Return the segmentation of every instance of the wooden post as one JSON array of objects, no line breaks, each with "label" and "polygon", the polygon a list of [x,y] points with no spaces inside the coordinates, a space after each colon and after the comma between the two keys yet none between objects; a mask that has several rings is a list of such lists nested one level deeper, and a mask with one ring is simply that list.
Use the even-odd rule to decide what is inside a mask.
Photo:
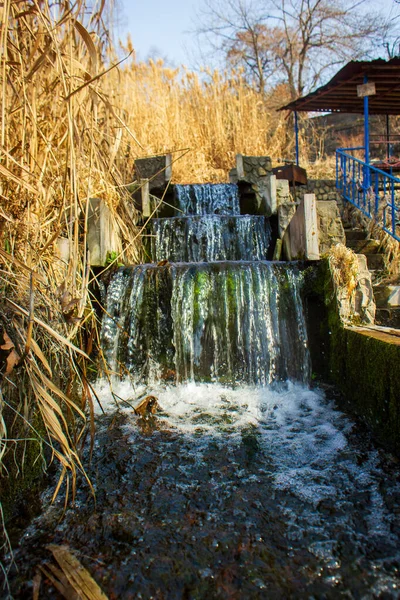
[{"label": "wooden post", "polygon": [[295,259],[317,260],[320,258],[319,245],[319,240],[315,194],[305,194],[298,207],[295,214],[290,223],[284,239],[285,251],[288,260]]}]

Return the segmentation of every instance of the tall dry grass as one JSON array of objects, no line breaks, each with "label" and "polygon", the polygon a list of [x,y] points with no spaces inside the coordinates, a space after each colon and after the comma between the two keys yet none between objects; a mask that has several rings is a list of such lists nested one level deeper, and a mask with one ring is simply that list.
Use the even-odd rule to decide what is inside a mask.
[{"label": "tall dry grass", "polygon": [[[274,110],[288,99],[283,86],[266,97],[248,87],[241,72],[227,75],[216,72],[193,73],[185,69],[168,69],[162,62],[136,63],[130,43],[122,51],[129,58],[120,65],[106,33],[111,24],[103,19],[111,3],[92,4],[87,0],[74,3],[67,0],[4,0],[0,6],[0,178],[0,365],[0,477],[8,478],[7,464],[17,463],[17,476],[24,468],[28,439],[37,439],[43,466],[55,457],[62,467],[55,495],[62,489],[74,493],[78,472],[85,473],[79,454],[87,433],[86,422],[89,418],[93,434],[93,404],[96,400],[87,375],[91,352],[98,339],[98,325],[90,294],[90,260],[86,245],[89,197],[101,197],[107,204],[123,242],[122,260],[130,264],[140,258],[140,237],[127,185],[132,182],[134,158],[171,151],[176,159],[173,178],[177,182],[225,181],[238,153],[270,156],[275,160],[294,157],[294,138],[291,125],[283,114]],[[59,250],[60,243],[69,243],[69,257],[65,260]],[[0,545],[6,551],[9,540],[4,532]]]},{"label": "tall dry grass", "polygon": [[[277,112],[276,108],[285,102],[287,91],[283,86],[268,96],[259,93],[247,84],[242,72],[228,73],[212,72],[206,69],[197,74],[184,68],[170,69],[161,60],[138,64],[133,58],[130,63],[122,65],[119,74],[115,73],[114,102],[125,109],[124,117],[131,129],[137,133],[143,146],[142,155],[156,154],[184,149],[191,150],[174,164],[173,177],[175,183],[189,183],[227,180],[229,170],[235,166],[235,154],[256,155],[267,155],[275,159],[294,158],[294,134],[285,114]],[[127,54],[133,49],[129,42],[122,50]],[[127,149],[128,164],[132,164],[132,153]],[[135,157],[138,149],[132,147]]]},{"label": "tall dry grass", "polygon": [[[126,125],[108,90],[112,88],[113,61],[101,4],[92,6],[89,2],[4,0],[0,7],[0,239],[0,476],[5,490],[9,477],[21,477],[26,467],[30,440],[36,440],[40,465],[55,459],[62,465],[55,495],[62,489],[73,496],[79,471],[86,476],[79,453],[86,435],[86,420],[90,418],[93,432],[93,404],[95,400],[87,375],[91,349],[96,341],[98,327],[90,296],[90,259],[86,245],[89,197],[102,197],[107,204],[124,242],[124,258],[128,263],[137,260],[140,251],[130,197],[125,188],[125,173],[120,172],[118,156],[124,143],[139,147],[139,142]],[[70,251],[66,261],[58,251],[60,239],[67,240]],[[6,551],[9,545],[7,536],[0,528],[0,550]],[[0,522],[4,513],[0,504]]]}]

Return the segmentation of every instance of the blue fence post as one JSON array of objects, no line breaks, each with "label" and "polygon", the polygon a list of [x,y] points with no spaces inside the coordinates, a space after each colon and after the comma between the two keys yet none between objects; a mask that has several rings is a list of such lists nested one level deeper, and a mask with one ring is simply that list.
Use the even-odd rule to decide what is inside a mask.
[{"label": "blue fence post", "polygon": [[[365,165],[366,163],[364,178],[364,187],[366,191],[369,187],[370,183],[369,182],[370,177],[369,168],[370,163],[369,150],[369,100],[368,96],[364,96],[364,137],[365,159]],[[364,77],[364,84],[368,83],[368,77],[366,74]]]},{"label": "blue fence post", "polygon": [[[376,224],[400,243],[400,219],[398,226],[396,221],[400,216],[400,207],[396,203],[396,189],[400,189],[400,178],[394,176],[366,163],[347,152],[364,151],[364,147],[342,148],[336,150],[336,167],[337,189],[341,191],[344,200],[349,202],[370,218],[376,217]],[[371,188],[365,189],[363,178],[367,169]]]},{"label": "blue fence post", "polygon": [[294,115],[295,133],[295,138],[296,158],[296,165],[299,166],[299,139],[298,120],[298,116],[297,111],[294,111]]},{"label": "blue fence post", "polygon": [[389,159],[391,155],[390,134],[390,117],[388,113],[386,116],[386,125],[387,145],[387,158],[389,161]]}]

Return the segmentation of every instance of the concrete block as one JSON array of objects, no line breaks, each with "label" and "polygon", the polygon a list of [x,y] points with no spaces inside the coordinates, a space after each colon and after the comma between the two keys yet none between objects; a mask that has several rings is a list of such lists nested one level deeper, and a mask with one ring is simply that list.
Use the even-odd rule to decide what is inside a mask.
[{"label": "concrete block", "polygon": [[135,162],[135,175],[137,180],[147,179],[149,182],[149,187],[150,191],[153,189],[164,189],[169,182],[172,176],[172,158],[171,154],[167,154],[148,158],[136,159]]},{"label": "concrete block", "polygon": [[316,200],[315,194],[304,194],[304,207],[305,229],[305,257],[309,260],[320,260],[319,240],[317,215]]},{"label": "concrete block", "polygon": [[143,217],[150,217],[151,213],[151,205],[149,189],[149,180],[147,179],[140,180],[141,189],[142,211]]},{"label": "concrete block", "polygon": [[389,286],[389,287],[391,291],[390,295],[388,299],[388,306],[392,308],[399,307],[400,307],[400,286]]},{"label": "concrete block", "polygon": [[88,218],[87,241],[87,245],[89,253],[90,266],[105,266],[109,253],[120,252],[121,248],[121,243],[113,222],[111,213],[103,199],[96,198],[91,198],[89,201]]}]

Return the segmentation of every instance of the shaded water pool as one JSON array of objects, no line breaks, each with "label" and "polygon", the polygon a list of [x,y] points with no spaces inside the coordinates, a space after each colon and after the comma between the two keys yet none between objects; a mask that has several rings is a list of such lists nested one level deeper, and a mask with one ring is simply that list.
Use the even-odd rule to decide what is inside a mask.
[{"label": "shaded water pool", "polygon": [[[62,501],[45,509],[23,536],[16,558],[21,573],[13,578],[14,598],[31,598],[31,583],[36,565],[50,559],[47,543],[67,544],[111,598],[176,599],[318,598],[400,598],[400,489],[397,463],[382,455],[320,391],[289,383],[275,389],[249,386],[234,389],[215,384],[192,384],[175,387],[160,386],[148,389],[158,397],[161,411],[147,420],[136,417],[124,403],[118,409],[106,386],[99,388],[105,414],[97,416],[98,433],[89,473],[96,490],[96,505],[83,483],[79,488],[75,507],[69,507],[61,523]],[[134,393],[125,382],[114,388],[118,395],[126,399]],[[43,598],[59,598],[51,585],[43,584]]]}]

